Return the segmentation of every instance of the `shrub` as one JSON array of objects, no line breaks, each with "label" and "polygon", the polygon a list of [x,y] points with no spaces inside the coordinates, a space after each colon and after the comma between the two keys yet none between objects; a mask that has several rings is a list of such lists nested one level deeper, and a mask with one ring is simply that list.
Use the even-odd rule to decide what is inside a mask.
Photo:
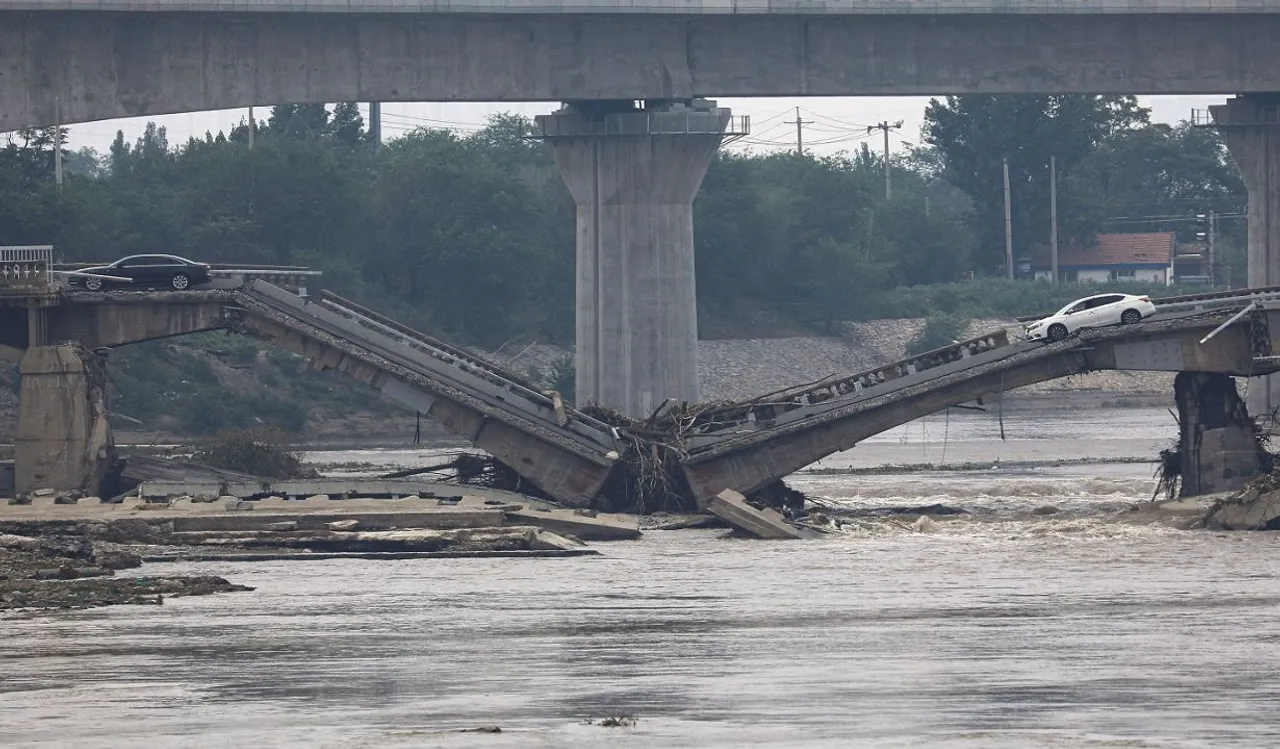
[{"label": "shrub", "polygon": [[943,347],[962,339],[968,326],[968,320],[953,315],[941,314],[935,314],[927,317],[924,325],[919,334],[906,345],[906,355],[911,356],[935,349]]},{"label": "shrub", "polygon": [[199,445],[193,455],[195,461],[217,468],[269,478],[283,479],[304,478],[314,476],[316,471],[304,468],[300,455],[281,447],[284,435],[277,431],[225,430]]}]

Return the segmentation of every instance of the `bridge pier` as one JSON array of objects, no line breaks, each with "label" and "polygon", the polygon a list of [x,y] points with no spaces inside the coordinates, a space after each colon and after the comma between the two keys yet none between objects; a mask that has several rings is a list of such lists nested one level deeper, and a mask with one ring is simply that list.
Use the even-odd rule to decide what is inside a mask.
[{"label": "bridge pier", "polygon": [[1180,448],[1181,496],[1188,497],[1240,490],[1263,470],[1264,453],[1255,434],[1254,425],[1244,402],[1238,395],[1234,379],[1228,375],[1216,373],[1180,372],[1175,377],[1175,396],[1178,408],[1180,429]]},{"label": "bridge pier", "polygon": [[115,450],[108,422],[105,369],[97,356],[80,344],[29,347],[22,357],[19,414],[15,444],[15,489],[20,496],[40,489],[52,489],[60,492],[77,490],[95,495],[109,467],[115,458]]},{"label": "bridge pier", "polygon": [[646,102],[641,109],[630,100],[570,103],[557,112],[536,118],[536,135],[550,143],[556,163],[576,203],[576,398],[579,404],[594,402],[634,417],[647,417],[668,398],[696,403],[699,396],[697,369],[697,322],[692,203],[714,154],[725,137],[736,134],[730,112],[709,102]]},{"label": "bridge pier", "polygon": [[[1280,93],[1274,94],[1254,94],[1234,97],[1225,104],[1210,108],[1213,119],[1248,189],[1248,287],[1280,286]],[[1275,426],[1275,414],[1280,405],[1280,376],[1273,375],[1254,379],[1248,391],[1249,410],[1263,417],[1271,428]]]}]

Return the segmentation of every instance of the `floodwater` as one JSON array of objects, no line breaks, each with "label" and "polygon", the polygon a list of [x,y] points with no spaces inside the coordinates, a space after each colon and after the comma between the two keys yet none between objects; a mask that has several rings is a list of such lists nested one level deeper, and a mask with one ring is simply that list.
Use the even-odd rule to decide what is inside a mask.
[{"label": "floodwater", "polygon": [[[806,473],[792,482],[825,503],[866,506],[945,503],[976,513],[920,532],[902,521],[866,521],[823,540],[800,542],[725,541],[712,531],[649,532],[642,541],[601,545],[602,556],[575,559],[354,561],[156,566],[155,571],[218,574],[259,588],[253,593],[170,600],[161,607],[119,607],[0,624],[0,745],[17,746],[150,747],[1267,747],[1280,745],[1280,547],[1276,534],[1215,534],[1119,520],[1113,512],[1149,498],[1155,485],[1147,463],[1051,464],[1083,457],[1148,458],[1175,436],[1171,417],[1159,410],[1005,416],[1005,441],[991,415],[939,415],[880,436],[819,468],[926,463],[954,468],[870,474]],[[632,727],[601,727],[602,717],[635,715]],[[1063,512],[1039,517],[1030,511],[1050,503]],[[463,733],[482,726],[500,726],[500,734]],[[391,464],[396,456],[350,458]]]}]

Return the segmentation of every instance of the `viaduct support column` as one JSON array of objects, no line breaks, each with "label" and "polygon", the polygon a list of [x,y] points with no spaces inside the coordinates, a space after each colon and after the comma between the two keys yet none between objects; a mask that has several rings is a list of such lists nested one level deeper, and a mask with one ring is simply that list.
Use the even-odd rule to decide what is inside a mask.
[{"label": "viaduct support column", "polygon": [[52,346],[31,346],[24,355],[20,367],[21,376],[19,414],[15,444],[15,469],[16,491],[20,496],[42,488],[59,492],[81,491],[91,495],[96,494],[107,470],[116,457],[108,422],[105,369],[96,355],[77,343]]},{"label": "viaduct support column", "polygon": [[554,114],[536,117],[536,134],[551,144],[556,163],[576,203],[576,399],[579,404],[594,402],[633,417],[646,417],[667,399],[698,401],[696,297],[692,203],[714,154],[725,137],[744,133],[745,123],[736,129],[730,111],[697,99],[688,103],[612,101],[570,103]]},{"label": "viaduct support column", "polygon": [[1254,424],[1244,403],[1238,395],[1234,378],[1227,375],[1214,373],[1180,372],[1175,377],[1175,396],[1178,408],[1180,427],[1180,448],[1181,496],[1190,497],[1221,492],[1237,491],[1262,472],[1263,452],[1254,431]]},{"label": "viaduct support column", "polygon": [[[1280,286],[1280,94],[1254,94],[1231,98],[1225,105],[1210,107],[1212,116],[1248,190],[1248,267],[1247,282],[1250,287]],[[1252,380],[1248,395],[1250,410],[1272,424],[1276,410],[1280,405],[1280,376],[1268,376]]]}]

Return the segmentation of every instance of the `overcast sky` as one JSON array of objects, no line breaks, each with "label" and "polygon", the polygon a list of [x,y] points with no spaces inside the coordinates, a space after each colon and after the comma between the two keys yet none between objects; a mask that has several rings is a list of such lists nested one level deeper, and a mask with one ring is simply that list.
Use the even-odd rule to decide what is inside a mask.
[{"label": "overcast sky", "polygon": [[[911,97],[720,99],[719,104],[751,117],[751,135],[732,147],[762,152],[794,147],[796,138],[795,107],[799,107],[806,150],[826,154],[855,149],[870,136],[875,147],[882,148],[882,134],[867,135],[866,126],[881,121],[903,121],[903,127],[892,134],[891,147],[894,151],[919,141],[924,109],[929,98]],[[384,138],[392,138],[420,126],[447,128],[469,133],[483,126],[489,114],[507,112],[531,116],[555,110],[557,103],[513,103],[390,103],[383,106]],[[242,109],[114,120],[74,125],[70,128],[70,149],[88,146],[104,152],[120,129],[128,141],[136,140],[149,120],[166,128],[171,144],[178,144],[195,135],[226,130],[247,116],[247,109]],[[1145,106],[1152,107],[1154,120],[1173,123],[1190,118],[1192,111],[1225,101],[1224,96],[1160,96],[1140,98]],[[256,118],[266,118],[269,108],[255,109]]]}]

